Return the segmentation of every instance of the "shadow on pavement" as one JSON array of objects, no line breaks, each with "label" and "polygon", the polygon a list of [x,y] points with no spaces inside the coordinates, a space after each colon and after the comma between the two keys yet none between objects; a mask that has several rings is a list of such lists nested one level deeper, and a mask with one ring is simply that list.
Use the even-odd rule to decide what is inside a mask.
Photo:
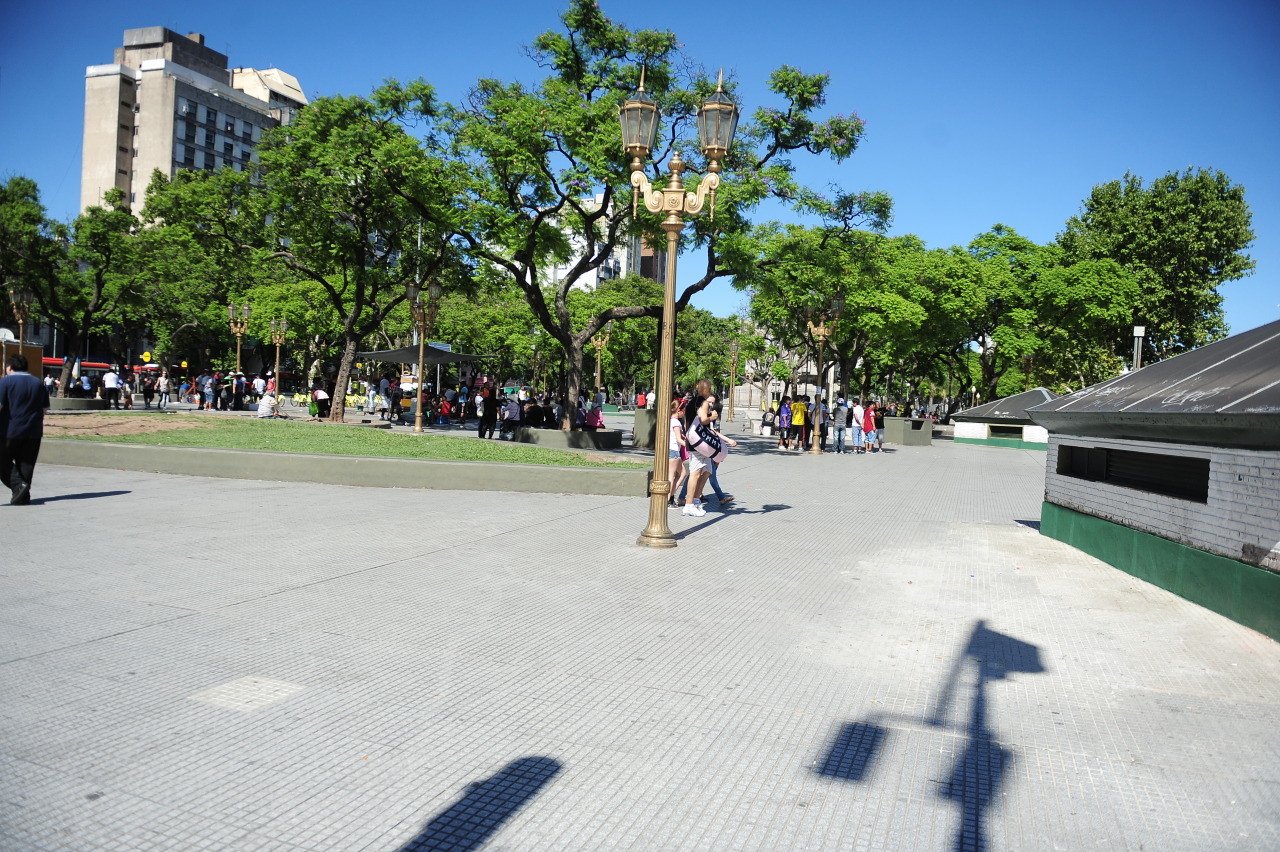
[{"label": "shadow on pavement", "polygon": [[[989,849],[985,828],[986,814],[1013,759],[1013,752],[999,743],[987,717],[987,684],[1015,673],[1041,673],[1046,671],[1037,646],[987,628],[983,620],[976,621],[965,646],[955,658],[925,724],[932,728],[942,728],[961,681],[967,675],[973,677],[973,692],[963,751],[956,756],[950,776],[938,789],[937,796],[955,803],[960,811],[960,821],[951,847],[952,852],[984,852]],[[816,774],[854,782],[866,781],[888,737],[888,730],[877,723],[878,719],[843,724],[834,735],[823,758],[812,766]],[[906,723],[917,720],[902,717]]]},{"label": "shadow on pavement", "polygon": [[48,497],[36,498],[31,499],[30,505],[38,505],[51,502],[70,500],[95,499],[105,497],[121,496],[132,493],[130,490],[118,490],[114,491],[90,492],[71,494],[57,495]]},{"label": "shadow on pavement", "polygon": [[739,515],[761,514],[791,509],[791,505],[781,504],[766,504],[757,509],[748,509],[735,505],[713,513],[709,511],[707,519],[696,525],[687,529],[673,533],[675,539],[680,540],[692,534],[703,530],[729,517]]},{"label": "shadow on pavement", "polygon": [[1038,520],[1015,520],[1014,523],[1018,525],[1027,527],[1034,530],[1039,531],[1041,527],[1041,522]]},{"label": "shadow on pavement", "polygon": [[534,797],[561,771],[562,763],[547,757],[527,757],[513,761],[492,777],[470,785],[462,798],[428,822],[420,835],[401,848],[401,852],[424,852],[428,850],[447,850],[451,852],[464,852],[480,848],[509,819]]}]

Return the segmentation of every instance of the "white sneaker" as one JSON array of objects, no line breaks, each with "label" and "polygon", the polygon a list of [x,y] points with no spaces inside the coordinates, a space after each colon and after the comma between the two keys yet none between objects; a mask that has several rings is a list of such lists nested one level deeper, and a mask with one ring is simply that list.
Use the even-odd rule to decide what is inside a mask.
[{"label": "white sneaker", "polygon": [[697,499],[692,502],[693,515],[698,517],[705,516],[707,513],[700,499]]}]

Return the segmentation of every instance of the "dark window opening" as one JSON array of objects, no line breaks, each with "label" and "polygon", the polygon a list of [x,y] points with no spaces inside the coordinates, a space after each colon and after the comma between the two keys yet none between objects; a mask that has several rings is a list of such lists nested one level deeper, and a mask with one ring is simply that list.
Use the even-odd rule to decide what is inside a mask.
[{"label": "dark window opening", "polygon": [[1021,439],[1023,436],[1023,426],[997,425],[993,424],[989,426],[989,433],[991,437],[1008,437]]},{"label": "dark window opening", "polygon": [[1058,451],[1057,474],[1095,481],[1195,502],[1207,503],[1210,469],[1210,459],[1203,458],[1112,449],[1062,445]]}]

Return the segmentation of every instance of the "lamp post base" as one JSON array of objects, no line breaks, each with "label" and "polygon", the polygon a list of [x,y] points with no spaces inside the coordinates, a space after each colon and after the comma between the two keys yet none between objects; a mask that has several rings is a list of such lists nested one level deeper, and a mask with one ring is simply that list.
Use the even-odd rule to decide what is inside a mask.
[{"label": "lamp post base", "polygon": [[677,543],[673,534],[668,530],[663,534],[660,533],[652,534],[647,530],[641,534],[636,543],[641,546],[656,548],[673,548],[677,547]]},{"label": "lamp post base", "polygon": [[637,540],[637,545],[658,548],[676,548],[677,543],[668,523],[668,510],[667,500],[671,490],[671,480],[655,480],[650,482],[650,503],[648,524]]}]

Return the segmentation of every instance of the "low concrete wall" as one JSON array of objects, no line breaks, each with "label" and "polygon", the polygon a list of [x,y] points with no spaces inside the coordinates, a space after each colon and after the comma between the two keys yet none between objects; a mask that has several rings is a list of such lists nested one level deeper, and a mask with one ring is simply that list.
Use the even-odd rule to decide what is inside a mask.
[{"label": "low concrete wall", "polygon": [[43,440],[39,463],[198,476],[275,481],[310,482],[339,485],[454,490],[592,494],[647,497],[650,471],[476,462],[280,453],[248,450],[164,447],[57,439]]},{"label": "low concrete wall", "polygon": [[927,420],[916,418],[903,418],[885,417],[885,442],[907,446],[930,446],[932,438],[932,423]]},{"label": "low concrete wall", "polygon": [[634,440],[633,447],[648,449],[653,449],[656,439],[655,433],[656,411],[649,409],[642,409],[635,412]]},{"label": "low concrete wall", "polygon": [[107,410],[108,405],[106,400],[91,398],[71,397],[63,398],[53,397],[50,401],[50,412],[67,411]]},{"label": "low concrete wall", "polygon": [[558,429],[546,429],[521,427],[516,430],[515,440],[520,443],[527,443],[556,449],[597,450],[606,451],[622,448],[622,432],[618,430],[603,429],[596,431],[565,431]]}]

